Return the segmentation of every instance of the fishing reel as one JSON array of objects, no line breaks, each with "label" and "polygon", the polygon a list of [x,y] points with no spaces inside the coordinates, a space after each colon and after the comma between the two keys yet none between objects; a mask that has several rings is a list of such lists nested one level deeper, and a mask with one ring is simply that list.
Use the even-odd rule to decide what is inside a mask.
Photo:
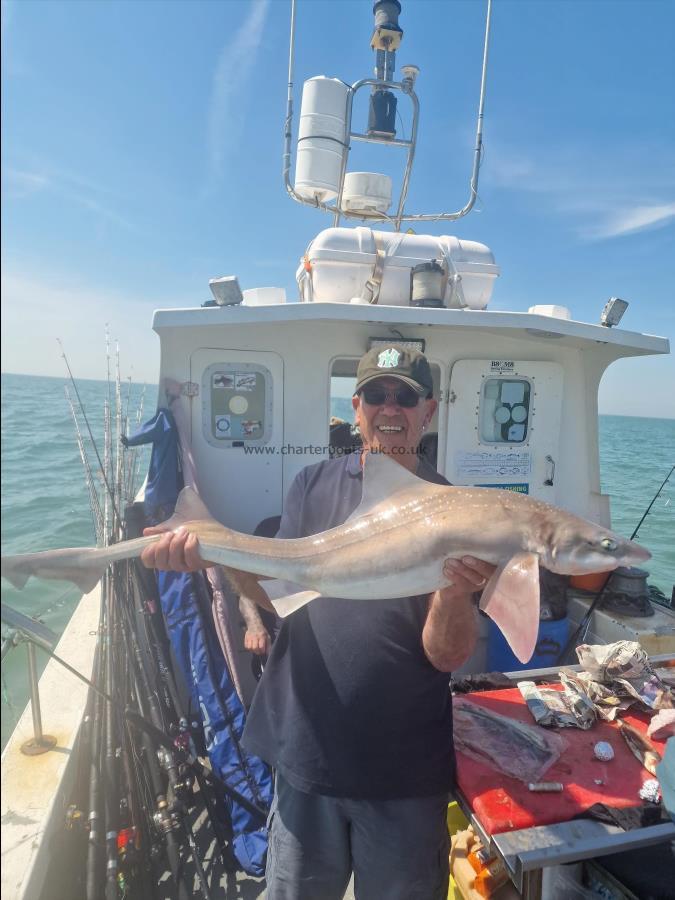
[{"label": "fishing reel", "polygon": [[177,805],[184,809],[189,809],[195,805],[194,787],[195,779],[194,775],[188,766],[181,764],[179,767],[179,778],[171,784],[171,787],[175,802],[172,806]]},{"label": "fishing reel", "polygon": [[89,825],[85,813],[75,803],[68,805],[65,816],[65,827],[70,831],[84,832],[89,830]]},{"label": "fishing reel", "polygon": [[152,815],[152,820],[157,830],[161,834],[166,834],[172,831],[177,831],[180,827],[180,819],[177,812],[169,803],[166,798],[159,798],[157,805],[157,811]]}]

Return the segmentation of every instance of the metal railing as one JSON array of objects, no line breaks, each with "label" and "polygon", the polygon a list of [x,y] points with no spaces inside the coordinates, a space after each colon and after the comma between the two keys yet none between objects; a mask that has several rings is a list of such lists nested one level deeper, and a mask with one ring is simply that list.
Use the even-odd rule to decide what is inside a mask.
[{"label": "metal railing", "polygon": [[2,604],[1,613],[2,622],[11,629],[2,642],[1,659],[2,663],[10,651],[22,643],[26,645],[32,719],[33,723],[33,737],[22,744],[21,751],[27,755],[38,755],[48,751],[56,745],[56,738],[43,732],[39,689],[39,682],[36,652],[36,645],[52,652],[58,641],[58,636],[42,623],[25,615],[5,604]]}]

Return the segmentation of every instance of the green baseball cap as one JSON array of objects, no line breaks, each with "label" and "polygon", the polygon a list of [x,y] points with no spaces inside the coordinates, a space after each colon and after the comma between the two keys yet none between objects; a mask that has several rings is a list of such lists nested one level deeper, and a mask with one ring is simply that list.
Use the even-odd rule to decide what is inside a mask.
[{"label": "green baseball cap", "polygon": [[367,384],[378,378],[387,377],[399,379],[411,387],[422,396],[431,396],[433,392],[433,380],[428,360],[423,353],[396,343],[389,345],[379,345],[372,348],[361,358],[358,366],[355,393],[359,393]]}]

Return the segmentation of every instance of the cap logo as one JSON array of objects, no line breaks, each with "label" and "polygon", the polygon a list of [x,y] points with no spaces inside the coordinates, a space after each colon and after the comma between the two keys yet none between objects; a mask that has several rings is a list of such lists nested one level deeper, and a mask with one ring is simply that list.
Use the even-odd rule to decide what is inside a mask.
[{"label": "cap logo", "polygon": [[382,351],[378,356],[377,368],[394,368],[398,366],[399,360],[401,355],[399,351],[394,348],[389,348],[389,349]]}]

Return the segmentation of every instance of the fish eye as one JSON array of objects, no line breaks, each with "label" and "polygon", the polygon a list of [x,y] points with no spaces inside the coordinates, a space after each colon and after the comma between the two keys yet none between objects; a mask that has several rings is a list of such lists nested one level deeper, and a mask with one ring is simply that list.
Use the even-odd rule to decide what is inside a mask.
[{"label": "fish eye", "polygon": [[609,538],[604,538],[599,542],[604,551],[613,552],[617,550],[617,543],[613,540]]}]

